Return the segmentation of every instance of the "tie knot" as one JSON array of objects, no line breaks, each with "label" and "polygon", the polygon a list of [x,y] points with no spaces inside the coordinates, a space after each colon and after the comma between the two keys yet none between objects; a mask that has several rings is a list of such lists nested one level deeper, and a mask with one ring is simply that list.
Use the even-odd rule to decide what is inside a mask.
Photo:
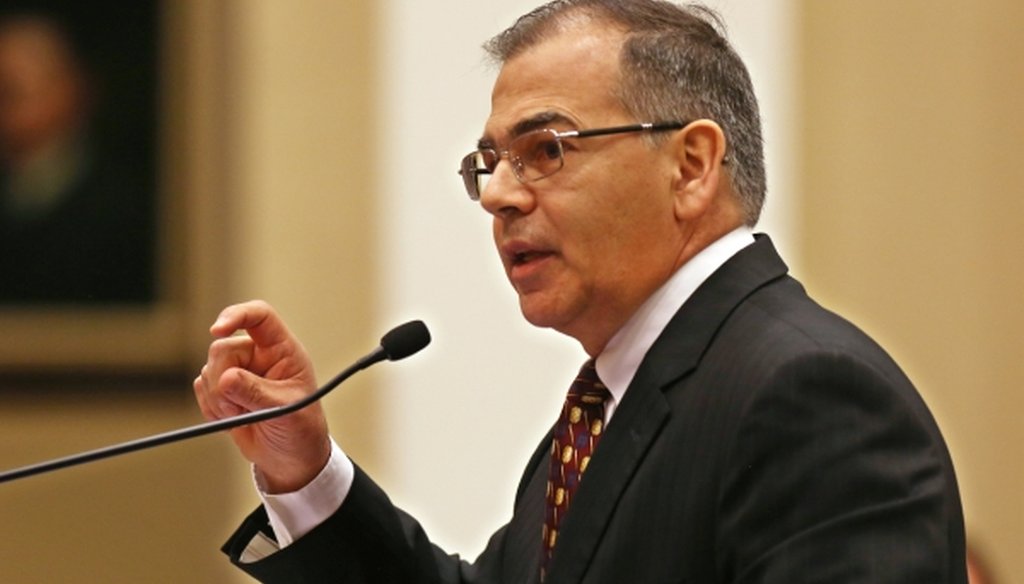
[{"label": "tie knot", "polygon": [[567,400],[575,402],[581,402],[585,404],[603,404],[608,398],[610,394],[606,387],[601,381],[597,374],[594,360],[590,358],[581,368],[576,378],[569,389]]}]

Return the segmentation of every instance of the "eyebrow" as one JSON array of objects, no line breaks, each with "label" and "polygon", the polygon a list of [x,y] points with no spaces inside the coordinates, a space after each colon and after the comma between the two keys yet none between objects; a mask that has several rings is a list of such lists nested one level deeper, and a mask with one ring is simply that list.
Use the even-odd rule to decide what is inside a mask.
[{"label": "eyebrow", "polygon": [[[512,126],[508,133],[512,139],[531,131],[544,128],[556,122],[563,122],[571,125],[575,123],[567,116],[558,112],[552,111],[544,111],[519,121]],[[477,149],[487,149],[496,147],[494,141],[486,137],[478,139]]]}]

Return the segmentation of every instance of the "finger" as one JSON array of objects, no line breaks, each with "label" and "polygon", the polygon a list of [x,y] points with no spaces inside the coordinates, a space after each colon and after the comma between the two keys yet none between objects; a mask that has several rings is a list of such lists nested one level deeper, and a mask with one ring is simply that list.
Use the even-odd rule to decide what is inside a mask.
[{"label": "finger", "polygon": [[206,419],[210,420],[217,419],[210,403],[208,381],[206,377],[207,367],[204,366],[199,376],[196,377],[193,382],[193,389],[195,397],[201,413]]},{"label": "finger", "polygon": [[223,391],[218,388],[219,382],[211,380],[208,367],[204,366],[201,373],[193,382],[194,393],[201,412],[206,419],[215,420],[243,413],[242,409],[225,396]]},{"label": "finger", "polygon": [[209,346],[207,358],[207,379],[215,381],[227,368],[236,367],[249,368],[253,359],[256,348],[252,339],[246,336],[233,336],[214,340]]},{"label": "finger", "polygon": [[224,372],[239,367],[249,367],[253,359],[253,342],[247,337],[236,337],[216,339],[209,347],[207,363],[202,367],[199,376],[193,381],[193,389],[201,411],[209,420],[239,413],[238,405],[226,401],[219,388],[220,380]]},{"label": "finger", "polygon": [[205,383],[201,374],[195,378],[192,383],[193,392],[200,410],[204,416],[208,418],[205,394]]},{"label": "finger", "polygon": [[274,309],[264,301],[255,300],[227,307],[222,311],[215,322],[211,327],[211,334],[218,337],[226,337],[240,330],[245,330],[258,346],[269,346],[288,341],[292,339],[292,335]]},{"label": "finger", "polygon": [[220,379],[226,370],[238,367],[248,368],[253,358],[253,342],[247,337],[231,337],[223,339],[218,339],[212,342],[208,350],[207,362],[200,373],[200,379],[204,382],[199,386],[209,410],[219,410],[216,404],[220,399],[218,395],[218,387]]},{"label": "finger", "polygon": [[221,401],[217,409],[221,415],[235,415],[246,412],[276,407],[290,403],[290,397],[295,392],[289,391],[287,383],[269,381],[242,368],[233,368],[226,371],[220,378],[217,385],[217,393]]}]

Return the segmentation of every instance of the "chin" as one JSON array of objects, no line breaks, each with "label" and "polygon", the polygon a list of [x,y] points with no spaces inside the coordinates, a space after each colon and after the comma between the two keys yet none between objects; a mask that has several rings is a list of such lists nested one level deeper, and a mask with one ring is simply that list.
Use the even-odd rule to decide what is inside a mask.
[{"label": "chin", "polygon": [[521,312],[526,321],[532,325],[541,328],[550,328],[561,331],[568,320],[566,308],[548,300],[538,298],[532,296],[520,296],[520,306]]}]

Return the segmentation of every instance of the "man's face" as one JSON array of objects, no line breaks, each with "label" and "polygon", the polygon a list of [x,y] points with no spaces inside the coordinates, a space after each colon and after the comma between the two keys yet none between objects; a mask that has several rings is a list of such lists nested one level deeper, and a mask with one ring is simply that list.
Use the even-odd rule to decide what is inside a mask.
[{"label": "man's face", "polygon": [[[481,195],[481,205],[493,215],[493,234],[507,275],[518,294],[523,315],[534,325],[552,327],[581,341],[588,352],[598,353],[645,299],[679,268],[684,237],[673,210],[673,187],[678,177],[672,142],[655,150],[638,133],[565,140],[565,166],[553,176],[523,184],[515,178],[507,161],[503,159]],[[501,149],[526,129],[551,128],[562,131],[658,121],[633,119],[612,93],[618,81],[621,33],[593,23],[542,42],[508,61],[501,70],[492,93],[492,109],[482,140]]]}]

